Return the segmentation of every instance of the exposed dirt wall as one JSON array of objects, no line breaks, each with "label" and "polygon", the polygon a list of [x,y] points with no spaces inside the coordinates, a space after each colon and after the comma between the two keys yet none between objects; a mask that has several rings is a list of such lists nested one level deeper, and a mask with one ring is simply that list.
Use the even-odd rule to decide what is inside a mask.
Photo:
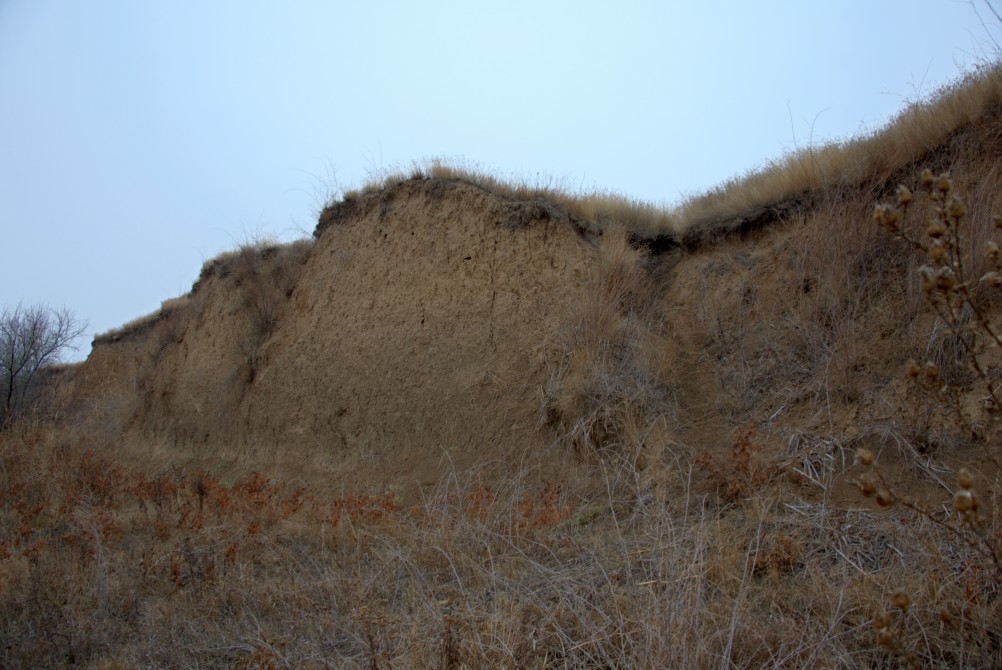
[{"label": "exposed dirt wall", "polygon": [[[122,426],[142,444],[154,439],[181,454],[238,457],[241,451],[304,463],[310,471],[331,472],[349,487],[412,487],[476,465],[508,469],[516,459],[540,460],[556,471],[604,450],[649,465],[665,459],[686,468],[703,452],[726,454],[734,436],[752,426],[770,461],[798,463],[813,449],[841,458],[860,442],[877,446],[908,444],[932,451],[964,446],[957,436],[937,426],[914,428],[903,414],[901,370],[908,359],[933,360],[965,394],[974,392],[957,356],[958,343],[937,325],[914,280],[919,257],[871,220],[874,203],[892,198],[898,181],[915,184],[920,169],[950,170],[973,227],[967,240],[978,277],[984,269],[984,242],[995,234],[991,216],[1002,208],[998,162],[1002,123],[994,114],[956,134],[887,183],[879,182],[817,194],[762,226],[749,226],[653,257],[617,245],[551,203],[509,199],[458,179],[408,179],[324,209],[313,243],[240,249],[209,263],[191,294],[158,317],[100,342],[77,372],[67,406],[91,423],[112,431]],[[932,211],[927,202],[909,215],[919,235]]]},{"label": "exposed dirt wall", "polygon": [[295,454],[330,467],[349,483],[357,479],[375,487],[431,482],[450,470],[538,454],[554,437],[541,426],[541,390],[551,372],[547,365],[570,302],[594,254],[592,242],[559,210],[542,204],[509,201],[460,181],[414,180],[357,201],[333,225],[320,226],[313,246],[294,253],[281,249],[245,249],[208,264],[185,306],[136,334],[97,345],[78,376],[74,394],[78,405],[101,393],[132,396],[134,410],[125,422],[135,434],[162,439],[180,450],[196,453],[224,445]]},{"label": "exposed dirt wall", "polygon": [[277,442],[306,444],[356,472],[365,472],[379,480],[429,482],[450,468],[464,469],[480,461],[504,462],[541,449],[549,435],[540,432],[540,390],[549,375],[546,362],[567,307],[591,257],[590,246],[559,213],[525,203],[508,202],[459,181],[410,181],[358,207],[353,219],[321,230],[310,260],[292,296],[285,322],[265,347],[265,364],[245,407],[253,435],[271,434]]}]

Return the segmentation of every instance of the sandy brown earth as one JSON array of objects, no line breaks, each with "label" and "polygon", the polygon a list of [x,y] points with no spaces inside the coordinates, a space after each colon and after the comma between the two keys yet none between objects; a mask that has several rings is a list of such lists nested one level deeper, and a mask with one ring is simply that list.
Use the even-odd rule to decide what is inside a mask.
[{"label": "sandy brown earth", "polygon": [[316,242],[299,260],[298,278],[271,308],[275,317],[249,365],[245,349],[255,330],[244,283],[282,284],[272,273],[291,262],[278,251],[247,250],[243,261],[256,269],[241,271],[239,255],[208,264],[186,307],[134,332],[100,341],[77,373],[76,402],[88,399],[90,414],[125,409],[120,419],[133,433],[165,440],[182,453],[289,452],[331,469],[349,485],[408,487],[480,464],[508,465],[511,459],[538,458],[556,436],[541,423],[541,392],[555,363],[557,340],[593,255],[596,239],[575,225],[563,212],[545,204],[507,201],[460,181],[419,180],[346,204],[348,211],[334,224],[318,228]]},{"label": "sandy brown earth", "polygon": [[[988,116],[910,167],[849,189],[805,194],[776,208],[765,223],[722,227],[727,231],[687,247],[660,240],[653,255],[607,251],[599,226],[575,219],[553,203],[510,199],[459,179],[405,178],[333,205],[322,211],[313,242],[283,247],[246,247],[207,263],[191,294],[141,325],[98,339],[90,358],[74,372],[65,406],[92,431],[105,429],[112,440],[124,430],[134,444],[157,445],[162,459],[269,460],[287,475],[320,472],[339,487],[413,491],[473,466],[508,472],[516,465],[539,467],[545,479],[566,476],[603,444],[645,467],[726,455],[735,435],[752,427],[764,458],[788,471],[843,478],[854,449],[865,444],[893,460],[915,447],[960,449],[958,437],[928,424],[917,434],[901,372],[909,358],[947,360],[951,343],[923,303],[913,278],[919,260],[871,220],[872,207],[924,166],[950,170],[980,225],[1002,204],[983,178],[994,173],[991,147],[999,144],[998,120]],[[633,271],[644,273],[643,287],[618,290]],[[825,488],[854,497],[854,488],[830,482]]]},{"label": "sandy brown earth", "polygon": [[[997,667],[1000,647],[1000,469],[1002,350],[992,335],[1000,322],[1002,177],[1002,112],[990,110],[934,147],[874,162],[869,177],[844,180],[678,234],[646,235],[610,215],[571,214],[551,200],[471,176],[396,177],[324,208],[313,239],[285,245],[248,244],[208,262],[190,293],[165,303],[160,311],[98,338],[86,363],[46,373],[59,421],[24,424],[0,437],[0,567],[3,574],[0,657],[32,668],[89,658],[98,667],[166,666],[281,667]],[[897,184],[907,184],[915,198],[896,220],[913,244],[874,223],[874,205],[901,202]],[[943,229],[946,211],[964,211],[960,227]]]}]

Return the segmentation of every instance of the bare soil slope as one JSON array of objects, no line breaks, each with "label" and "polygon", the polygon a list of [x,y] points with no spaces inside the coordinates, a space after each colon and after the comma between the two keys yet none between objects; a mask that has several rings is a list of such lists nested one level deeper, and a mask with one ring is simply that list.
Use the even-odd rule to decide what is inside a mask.
[{"label": "bare soil slope", "polygon": [[[191,293],[157,315],[96,342],[91,358],[76,371],[68,405],[90,433],[102,430],[113,440],[125,430],[144,451],[161,444],[164,458],[269,461],[287,474],[326,473],[348,489],[411,488],[475,466],[546,465],[553,476],[598,455],[656,467],[645,476],[650,481],[701,456],[725,457],[735,435],[752,427],[763,460],[806,473],[843,466],[860,443],[897,453],[959,446],[958,438],[932,424],[916,427],[900,372],[908,359],[935,359],[961,388],[969,381],[958,368],[956,345],[936,325],[913,280],[919,259],[870,220],[874,203],[891,197],[898,181],[914,182],[920,169],[951,170],[959,193],[970,202],[971,254],[978,258],[999,202],[997,159],[1001,126],[997,114],[987,114],[888,179],[804,195],[778,208],[765,224],[723,227],[694,246],[662,239],[654,256],[615,247],[600,230],[548,201],[515,199],[456,178],[408,178],[329,206],[321,215],[314,241],[279,247],[246,247],[209,262]],[[927,209],[912,217],[920,229]]]},{"label": "bare soil slope", "polygon": [[[920,170],[951,171],[957,194],[969,204],[969,249],[974,277],[985,271],[984,242],[993,235],[992,215],[1002,207],[998,161],[1002,123],[991,110],[892,175],[808,193],[770,208],[771,216],[721,222],[719,229],[694,240],[661,238],[652,255],[614,243],[611,236],[545,199],[520,199],[456,178],[405,178],[331,205],[322,212],[313,242],[281,247],[247,247],[209,262],[189,296],[141,324],[101,339],[78,373],[70,396],[88,431],[105,428],[113,439],[123,427],[144,450],[158,443],[168,459],[263,460],[307,473],[325,473],[348,488],[407,488],[434,483],[446,474],[486,465],[505,471],[542,463],[554,477],[577,464],[616,461],[646,469],[641,487],[656,486],[666,470],[702,463],[712,486],[720,484],[720,469],[705,459],[726,459],[736,436],[753,429],[758,457],[771,469],[842,481],[853,449],[862,445],[894,455],[961,455],[966,441],[932,412],[921,418],[901,374],[907,360],[932,361],[972,403],[978,390],[965,370],[959,342],[937,323],[914,280],[920,257],[872,221],[873,204],[891,198],[898,183],[916,184]],[[929,202],[915,205],[911,225],[920,235],[932,213]]]},{"label": "bare soil slope", "polygon": [[77,373],[76,398],[88,400],[89,414],[132,394],[134,402],[119,418],[139,439],[159,438],[179,453],[275,453],[327,467],[350,482],[378,488],[431,482],[452,469],[540,454],[554,436],[540,427],[540,390],[548,379],[547,357],[555,346],[567,309],[594,254],[593,244],[563,211],[546,204],[506,200],[459,180],[410,180],[377,194],[346,202],[324,212],[312,249],[248,248],[208,263],[185,305],[132,331],[97,342],[92,355]]},{"label": "bare soil slope", "polygon": [[548,374],[546,362],[568,304],[589,262],[590,248],[563,213],[539,205],[506,201],[459,181],[408,181],[404,185],[352,205],[348,219],[318,230],[318,242],[294,292],[284,322],[264,350],[266,363],[246,404],[251,434],[273,435],[277,443],[305,442],[374,483],[430,482],[451,468],[465,469],[478,462],[516,458],[525,453],[538,453],[553,436],[539,432],[539,394]]}]

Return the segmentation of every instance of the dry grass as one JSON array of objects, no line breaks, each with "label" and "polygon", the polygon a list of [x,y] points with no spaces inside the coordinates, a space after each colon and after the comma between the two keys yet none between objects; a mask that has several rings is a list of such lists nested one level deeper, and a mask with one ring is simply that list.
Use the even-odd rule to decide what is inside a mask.
[{"label": "dry grass", "polygon": [[[200,275],[200,281],[213,276],[224,278],[236,274],[239,280],[241,274],[251,272],[265,260],[274,259],[276,265],[285,268],[282,272],[291,272],[292,267],[303,262],[312,246],[313,241],[309,238],[300,239],[290,243],[284,244],[268,236],[249,239],[232,250],[224,252],[204,263]],[[289,282],[283,279],[283,287]]]},{"label": "dry grass", "polygon": [[645,238],[660,235],[674,235],[682,232],[683,224],[667,206],[643,202],[625,195],[607,191],[599,191],[582,194],[571,194],[565,189],[499,179],[486,170],[434,161],[426,167],[426,173],[433,178],[459,179],[473,183],[487,190],[509,198],[521,200],[543,200],[557,204],[566,210],[571,216],[612,228],[624,227],[631,233]]},{"label": "dry grass", "polygon": [[390,188],[411,179],[432,179],[459,180],[476,186],[504,198],[522,201],[542,201],[562,208],[574,218],[614,228],[626,228],[633,235],[647,238],[680,233],[683,227],[668,206],[648,203],[615,192],[597,191],[585,194],[573,193],[567,188],[538,180],[534,182],[516,177],[504,178],[483,167],[463,161],[435,159],[423,164],[418,164],[408,173],[397,171],[370,180],[359,190],[346,191],[344,200],[349,201]]},{"label": "dry grass", "polygon": [[143,331],[163,319],[168,317],[173,313],[182,311],[187,307],[190,300],[190,294],[185,294],[181,296],[163,301],[159,309],[151,313],[132,320],[121,326],[99,334],[95,336],[95,342],[116,341],[129,335]]},{"label": "dry grass", "polygon": [[580,286],[580,294],[569,311],[563,335],[563,346],[544,394],[544,415],[562,431],[562,440],[573,446],[576,452],[589,458],[597,455],[633,465],[651,449],[657,450],[664,445],[663,425],[677,421],[676,387],[670,358],[663,355],[671,346],[663,331],[654,282],[647,268],[644,254],[632,246],[624,230],[610,229],[600,239],[590,277]]},{"label": "dry grass", "polygon": [[251,383],[259,366],[262,347],[274,331],[284,306],[295,287],[302,269],[312,248],[313,239],[305,239],[283,245],[266,239],[248,242],[235,250],[221,255],[205,264],[199,282],[213,276],[232,282],[240,297],[238,303],[245,317],[243,331],[235,341],[235,351],[243,363],[243,382]]},{"label": "dry grass", "polygon": [[682,203],[677,213],[685,228],[711,225],[715,222],[737,216],[743,212],[819,191],[829,192],[862,184],[882,183],[908,165],[923,158],[943,145],[954,132],[998,111],[1002,98],[1002,66],[994,64],[982,67],[945,86],[925,99],[908,104],[888,125],[870,134],[844,141],[798,150],[747,174]]},{"label": "dry grass", "polygon": [[[0,454],[0,657],[5,667],[353,667],[694,667],[870,667],[888,664],[894,656],[876,644],[869,621],[875,609],[891,607],[877,594],[907,587],[914,602],[906,614],[894,614],[894,626],[907,626],[924,660],[953,667],[990,665],[1000,651],[988,632],[1000,624],[990,575],[973,570],[969,552],[931,524],[918,530],[893,515],[835,509],[803,502],[779,505],[766,491],[722,507],[691,489],[691,473],[678,472],[676,495],[666,502],[625,500],[606,495],[587,497],[517,476],[487,485],[476,476],[448,478],[418,506],[405,507],[389,494],[343,496],[311,483],[284,483],[250,472],[227,479],[182,467],[152,472],[93,444],[64,442],[53,430],[27,426],[1,437]],[[938,619],[943,603],[968,621],[961,637]]]},{"label": "dry grass", "polygon": [[608,192],[577,193],[567,188],[516,178],[506,179],[479,166],[439,160],[416,166],[408,173],[396,172],[369,181],[359,190],[345,193],[346,201],[412,179],[436,178],[464,180],[501,196],[520,200],[542,200],[559,205],[574,217],[604,226],[622,227],[636,238],[648,240],[665,237],[693,244],[731,229],[735,219],[758,218],[760,212],[792,200],[808,200],[813,196],[882,183],[914,162],[919,161],[944,144],[957,131],[998,111],[1002,98],[1002,66],[991,64],[978,68],[922,100],[911,102],[886,126],[867,135],[797,150],[706,192],[688,198],[675,205],[647,203],[625,195]]},{"label": "dry grass", "polygon": [[[857,420],[898,422],[893,399],[899,373],[909,358],[935,360],[950,383],[963,385],[966,377],[961,338],[942,326],[923,298],[916,276],[921,256],[897,243],[872,222],[872,206],[892,189],[882,186],[840,187],[815,196],[811,209],[783,217],[768,237],[753,235],[727,240],[690,257],[671,281],[697,294],[696,300],[667,293],[671,309],[695,308],[695,326],[687,329],[700,352],[707,353],[721,383],[717,409],[741,422],[765,420],[759,412],[802,406],[805,402],[828,418],[847,402],[867,409]],[[943,164],[946,155],[956,157],[956,180],[969,203],[971,226],[961,242],[968,256],[971,276],[980,276],[990,268],[982,249],[993,233],[992,213],[1002,208],[1002,183],[994,155],[985,155],[981,147],[996,133],[989,124],[985,130],[956,136],[947,154],[940,150],[921,166]],[[928,203],[917,203],[911,219],[915,231],[923,231],[933,213]],[[898,429],[918,445],[928,441],[901,425]],[[976,288],[978,300],[988,306],[986,292]],[[906,182],[916,189],[915,177],[909,174]]]}]

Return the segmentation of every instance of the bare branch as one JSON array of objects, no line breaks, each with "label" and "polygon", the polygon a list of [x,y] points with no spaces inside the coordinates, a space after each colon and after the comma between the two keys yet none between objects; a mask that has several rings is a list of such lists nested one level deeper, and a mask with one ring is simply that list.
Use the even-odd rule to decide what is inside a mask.
[{"label": "bare branch", "polygon": [[0,428],[7,426],[24,410],[25,398],[40,369],[57,361],[64,350],[75,348],[72,342],[86,331],[86,323],[79,320],[66,308],[55,310],[41,304],[28,307],[19,304],[12,310],[6,307],[0,314]]}]

